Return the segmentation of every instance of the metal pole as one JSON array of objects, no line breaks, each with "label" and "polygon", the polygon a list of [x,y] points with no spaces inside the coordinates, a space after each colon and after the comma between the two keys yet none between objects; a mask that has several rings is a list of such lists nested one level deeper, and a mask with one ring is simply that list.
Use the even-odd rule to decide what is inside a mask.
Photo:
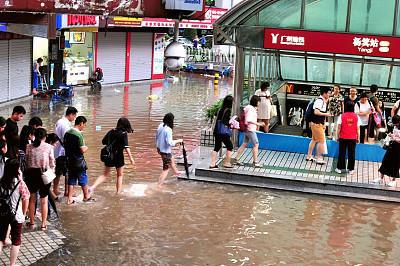
[{"label": "metal pole", "polygon": [[178,41],[179,33],[179,20],[175,20],[174,31],[175,31],[174,34],[174,41]]},{"label": "metal pole", "polygon": [[[244,49],[240,47],[236,46],[235,68],[234,69],[234,84],[233,82],[234,91],[233,95],[235,100],[234,99],[233,113],[239,115],[240,113],[240,108],[243,98],[243,89],[244,67]],[[237,142],[238,138],[237,134],[233,134],[233,142],[235,147],[237,146]]]}]

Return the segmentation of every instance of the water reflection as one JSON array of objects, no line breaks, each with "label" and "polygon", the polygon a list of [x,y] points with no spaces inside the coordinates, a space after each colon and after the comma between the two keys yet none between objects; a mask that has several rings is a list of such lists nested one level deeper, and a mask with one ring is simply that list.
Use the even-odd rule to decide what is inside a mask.
[{"label": "water reflection", "polygon": [[[127,115],[136,130],[129,138],[136,161],[136,167],[127,166],[124,184],[125,195],[114,197],[114,180],[110,179],[96,191],[97,203],[72,206],[59,205],[61,219],[58,225],[67,237],[66,244],[62,249],[41,261],[36,265],[398,265],[400,256],[400,208],[396,205],[335,198],[324,198],[316,196],[229,186],[180,181],[171,181],[164,192],[155,192],[152,188],[161,170],[161,163],[154,146],[154,131],[166,112],[173,112],[176,117],[175,138],[185,138],[189,151],[199,144],[199,133],[204,124],[203,109],[218,98],[223,97],[231,90],[231,80],[222,80],[218,89],[214,88],[212,79],[189,75],[174,84],[168,82],[109,87],[98,94],[89,94],[84,90],[77,91],[72,103],[88,118],[89,123],[84,133],[89,150],[87,156],[91,182],[100,174],[103,168],[99,160],[100,140],[107,131],[115,126],[117,119],[122,115]],[[31,113],[42,117],[46,126],[51,128],[64,111],[63,104],[48,104],[48,100],[35,100],[22,103]],[[0,109],[1,115],[8,116],[13,106]],[[158,95],[158,100],[148,101],[148,95]],[[178,147],[174,152],[181,153]]]}]

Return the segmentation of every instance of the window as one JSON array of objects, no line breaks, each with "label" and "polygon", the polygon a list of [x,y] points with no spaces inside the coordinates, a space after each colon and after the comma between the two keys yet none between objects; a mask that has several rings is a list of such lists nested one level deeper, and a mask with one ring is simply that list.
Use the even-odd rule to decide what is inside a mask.
[{"label": "window", "polygon": [[336,31],[345,31],[346,26],[347,8],[348,4],[348,0],[322,0],[318,1],[312,0],[306,0],[305,14],[304,21],[304,25],[305,29],[315,30]]},{"label": "window", "polygon": [[390,83],[389,87],[391,88],[395,88],[400,89],[400,67],[398,66],[393,66],[391,77]]},{"label": "window", "polygon": [[366,33],[379,34],[387,34],[391,35],[393,31],[394,14],[395,6],[395,0],[352,0],[351,12],[350,25],[350,32]]},{"label": "window", "polygon": [[348,62],[336,61],[335,68],[335,76],[334,83],[344,84],[355,85],[359,85],[360,81],[361,69],[361,63]]},{"label": "window", "polygon": [[260,11],[259,16],[259,25],[262,26],[272,27],[287,28],[300,28],[301,6],[301,0],[280,0],[268,6],[264,9]]},{"label": "window", "polygon": [[362,85],[365,86],[369,86],[372,84],[376,84],[381,87],[387,87],[388,80],[390,68],[389,65],[381,65],[369,64],[365,64],[364,67],[363,72],[363,76]]},{"label": "window", "polygon": [[332,75],[333,67],[333,60],[310,59],[307,59],[307,71],[308,81],[324,82],[331,83],[332,83],[332,79],[333,73]]},{"label": "window", "polygon": [[282,79],[293,80],[305,80],[305,61],[304,57],[284,56],[283,54],[280,58]]}]

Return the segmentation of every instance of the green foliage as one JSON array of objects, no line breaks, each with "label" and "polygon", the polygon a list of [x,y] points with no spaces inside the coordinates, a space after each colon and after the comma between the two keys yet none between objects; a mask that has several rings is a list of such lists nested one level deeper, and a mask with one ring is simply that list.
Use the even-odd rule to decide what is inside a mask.
[{"label": "green foliage", "polygon": [[193,40],[197,34],[197,30],[195,29],[184,29],[183,36],[189,39],[189,40]]},{"label": "green foliage", "polygon": [[216,102],[206,109],[205,110],[205,116],[209,122],[211,122],[217,114],[220,108],[222,107],[223,99],[221,99],[217,101]]},{"label": "green foliage", "polygon": [[215,6],[215,0],[206,0],[206,5],[209,6]]}]

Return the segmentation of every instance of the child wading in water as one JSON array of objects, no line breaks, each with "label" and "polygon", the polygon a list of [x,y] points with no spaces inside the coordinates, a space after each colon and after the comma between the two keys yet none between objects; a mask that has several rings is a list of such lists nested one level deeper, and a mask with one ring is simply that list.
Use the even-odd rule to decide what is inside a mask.
[{"label": "child wading in water", "polygon": [[158,185],[159,189],[163,184],[169,172],[169,169],[172,168],[175,177],[181,175],[177,168],[173,157],[171,148],[177,144],[183,142],[183,139],[173,140],[172,132],[174,120],[174,115],[171,113],[169,113],[164,116],[163,121],[159,126],[157,130],[156,137],[156,143],[158,152],[161,156],[163,164],[163,170],[159,177]]}]

